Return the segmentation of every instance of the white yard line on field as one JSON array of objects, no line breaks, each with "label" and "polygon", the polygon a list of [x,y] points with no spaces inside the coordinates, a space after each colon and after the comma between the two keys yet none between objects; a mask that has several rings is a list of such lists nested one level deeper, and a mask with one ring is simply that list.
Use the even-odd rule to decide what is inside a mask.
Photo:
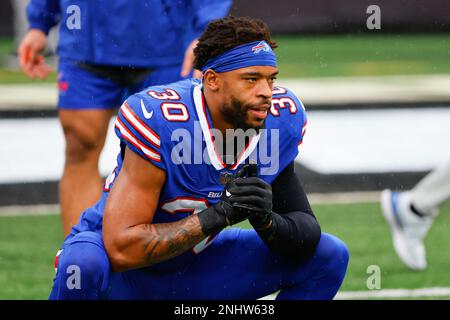
[{"label": "white yard line on field", "polygon": [[433,297],[441,297],[450,296],[450,287],[430,287],[432,288],[408,289],[388,289],[365,291],[345,291],[338,293],[335,299],[338,300],[361,299],[378,298],[410,298]]},{"label": "white yard line on field", "polygon": [[[312,204],[346,203],[378,202],[380,193],[381,192],[375,191],[373,192],[358,192],[336,193],[328,193],[324,194],[314,193],[308,195],[308,198]],[[50,204],[48,205],[35,205],[13,206],[0,207],[0,217],[9,216],[21,216],[44,215],[60,214],[60,209],[58,204]]]},{"label": "white yard line on field", "polygon": [[0,217],[21,216],[27,216],[48,215],[52,215],[59,214],[60,209],[58,204],[47,204],[43,205],[39,205],[9,206],[0,207]]},{"label": "white yard line on field", "polygon": [[314,193],[308,194],[308,198],[311,204],[343,204],[375,202],[380,202],[380,191],[369,191],[367,192],[353,192],[331,193]]},{"label": "white yard line on field", "polygon": [[[338,292],[334,299],[337,300],[343,300],[366,299],[383,299],[390,298],[394,299],[405,298],[414,298],[437,297],[450,297],[450,287],[429,287],[431,288],[409,289],[384,289],[380,290],[360,291],[346,291]],[[276,296],[276,293],[269,295],[262,298],[259,300],[274,300]]]}]

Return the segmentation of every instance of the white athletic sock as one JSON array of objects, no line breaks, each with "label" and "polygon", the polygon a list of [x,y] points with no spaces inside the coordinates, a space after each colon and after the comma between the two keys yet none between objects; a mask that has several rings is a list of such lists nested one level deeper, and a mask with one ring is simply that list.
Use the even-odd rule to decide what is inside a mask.
[{"label": "white athletic sock", "polygon": [[450,160],[449,160],[436,168],[427,175],[410,191],[411,202],[416,210],[425,215],[436,215],[440,205],[450,198]]}]

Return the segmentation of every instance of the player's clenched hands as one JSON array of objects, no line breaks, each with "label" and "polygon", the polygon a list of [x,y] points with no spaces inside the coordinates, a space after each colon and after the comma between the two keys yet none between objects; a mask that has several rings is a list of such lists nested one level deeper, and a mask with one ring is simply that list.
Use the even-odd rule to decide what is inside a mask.
[{"label": "player's clenched hands", "polygon": [[36,29],[31,29],[26,35],[22,41],[18,49],[19,63],[22,70],[29,78],[33,79],[36,77],[43,79],[52,71],[49,65],[45,63],[44,57],[41,53],[45,48],[47,40],[47,37],[44,32]]},{"label": "player's clenched hands", "polygon": [[204,210],[198,214],[201,226],[204,233],[206,235],[219,231],[227,226],[233,225],[242,221],[248,219],[255,229],[263,229],[271,224],[272,204],[272,190],[271,185],[257,177],[245,177],[251,170],[249,166],[245,166],[237,173],[236,177],[226,184],[220,201],[214,205]]},{"label": "player's clenched hands", "polygon": [[241,188],[235,184],[235,180],[227,183],[224,190],[220,201],[202,212],[199,213],[199,216],[203,231],[206,231],[205,234],[209,234],[213,232],[216,232],[224,228],[238,223],[249,218],[249,216],[253,213],[252,208],[244,204],[236,203],[233,202],[233,196],[229,190],[238,190]]},{"label": "player's clenched hands", "polygon": [[271,221],[272,205],[272,189],[270,184],[258,177],[243,177],[235,179],[227,190],[231,194],[230,201],[234,211],[242,212],[242,215],[246,215],[251,223],[256,228],[263,228],[269,225]]}]

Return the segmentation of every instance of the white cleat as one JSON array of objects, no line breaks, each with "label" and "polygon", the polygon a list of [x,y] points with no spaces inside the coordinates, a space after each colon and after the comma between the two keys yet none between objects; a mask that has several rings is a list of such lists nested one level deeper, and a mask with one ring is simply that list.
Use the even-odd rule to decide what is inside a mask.
[{"label": "white cleat", "polygon": [[427,266],[425,249],[423,240],[432,224],[433,216],[420,217],[413,212],[410,207],[410,203],[409,194],[405,192],[396,192],[386,189],[381,194],[381,204],[382,212],[391,229],[393,243],[395,250],[402,262],[412,270],[420,271],[425,270]]}]

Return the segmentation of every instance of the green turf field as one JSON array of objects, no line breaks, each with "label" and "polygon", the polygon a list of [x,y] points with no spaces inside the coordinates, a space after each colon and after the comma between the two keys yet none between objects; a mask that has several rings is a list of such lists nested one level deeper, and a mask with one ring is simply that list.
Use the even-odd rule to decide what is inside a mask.
[{"label": "green turf field", "polygon": [[317,77],[340,76],[368,76],[430,74],[448,74],[450,70],[450,34],[409,34],[387,35],[366,35],[349,35],[294,37],[280,37],[277,52],[280,70],[280,77]]},{"label": "green turf field", "polygon": [[[382,219],[377,202],[367,204],[353,204],[313,205],[314,209],[322,226],[322,230],[336,235],[346,242],[350,251],[350,263],[347,276],[342,287],[342,291],[367,290],[366,283],[368,275],[366,272],[369,265],[379,265],[382,274],[381,281],[381,289],[404,288],[444,287],[450,287],[449,267],[450,263],[450,252],[447,247],[450,240],[450,204],[444,207],[441,214],[435,222],[426,240],[429,268],[424,272],[413,272],[409,270],[400,263],[391,246],[390,236],[387,226]],[[0,299],[46,299],[50,289],[54,273],[53,264],[54,256],[62,239],[60,225],[59,216],[54,215],[46,216],[30,216],[0,217]]]},{"label": "green turf field", "polygon": [[[280,70],[280,77],[300,78],[309,77],[348,76],[412,75],[423,74],[450,74],[450,34],[446,33],[439,34],[393,34],[389,35],[373,34],[348,35],[294,36],[274,36],[275,40],[279,43],[279,47],[276,51],[278,58]],[[32,82],[18,71],[4,70],[0,69],[0,83],[13,83]],[[12,39],[0,39],[0,63],[3,56],[12,52],[14,47]],[[46,81],[54,82],[56,78],[55,72]]]}]

